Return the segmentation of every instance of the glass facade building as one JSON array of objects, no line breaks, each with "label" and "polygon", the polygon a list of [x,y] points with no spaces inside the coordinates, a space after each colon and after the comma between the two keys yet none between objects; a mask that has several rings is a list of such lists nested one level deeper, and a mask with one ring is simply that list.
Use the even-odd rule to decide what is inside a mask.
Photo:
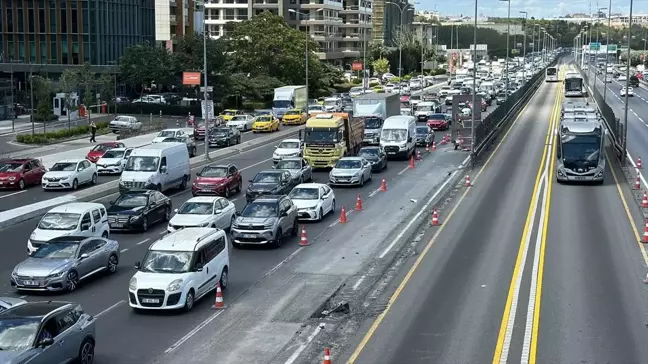
[{"label": "glass facade building", "polygon": [[106,65],[116,63],[126,47],[147,41],[153,45],[155,41],[155,0],[0,0],[0,63],[12,62],[47,65],[74,65],[89,62],[94,65]]}]

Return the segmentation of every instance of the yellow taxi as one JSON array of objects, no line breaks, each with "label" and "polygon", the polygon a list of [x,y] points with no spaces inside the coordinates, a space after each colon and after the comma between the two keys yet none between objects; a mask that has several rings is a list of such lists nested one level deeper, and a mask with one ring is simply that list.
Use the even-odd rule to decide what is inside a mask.
[{"label": "yellow taxi", "polygon": [[305,124],[307,119],[307,115],[303,110],[297,109],[291,109],[286,112],[282,118],[282,123],[285,125],[298,125]]},{"label": "yellow taxi", "polygon": [[271,132],[279,130],[279,120],[272,115],[259,115],[255,120],[253,124],[252,129],[253,133],[262,132]]},{"label": "yellow taxi", "polygon": [[373,87],[373,92],[376,93],[383,93],[385,92],[385,88],[381,85],[380,85]]},{"label": "yellow taxi", "polygon": [[242,114],[242,112],[238,110],[232,109],[225,109],[219,116],[224,119],[227,123],[227,121],[231,121],[231,120],[234,116]]}]

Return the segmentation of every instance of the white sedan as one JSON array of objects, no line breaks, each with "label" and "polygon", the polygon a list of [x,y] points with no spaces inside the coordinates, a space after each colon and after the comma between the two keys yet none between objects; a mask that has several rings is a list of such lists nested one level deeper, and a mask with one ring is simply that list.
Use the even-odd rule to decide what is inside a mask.
[{"label": "white sedan", "polygon": [[55,163],[42,177],[42,187],[44,190],[65,189],[71,189],[76,190],[80,185],[87,184],[96,184],[98,174],[96,166],[85,159],[75,159],[73,160],[66,160]]},{"label": "white sedan", "polygon": [[306,183],[295,186],[288,196],[298,209],[298,219],[302,220],[321,221],[327,214],[335,211],[336,202],[333,190],[328,185],[317,183]]},{"label": "white sedan", "polygon": [[98,173],[103,174],[121,174],[126,163],[131,153],[134,148],[114,148],[105,152],[103,156],[96,162]]},{"label": "white sedan", "polygon": [[625,97],[627,93],[628,98],[629,97],[633,97],[634,96],[633,89],[632,87],[627,87],[629,88],[623,87],[622,87],[619,93],[620,93],[620,96]]},{"label": "white sedan", "polygon": [[230,228],[232,223],[235,219],[235,205],[231,202],[223,197],[209,196],[201,196],[188,199],[180,208],[175,210],[176,213],[169,222],[167,230],[170,233],[188,227],[211,227],[226,230]]},{"label": "white sedan", "polygon": [[226,123],[226,127],[235,128],[241,131],[246,131],[251,130],[254,123],[255,118],[251,115],[239,115],[233,116],[231,120]]},{"label": "white sedan", "polygon": [[627,81],[627,79],[626,75],[619,75],[618,80],[619,81]]},{"label": "white sedan", "polygon": [[303,148],[303,143],[298,139],[285,139],[278,145],[273,153],[273,162],[276,164],[284,158],[296,158],[302,156]]},{"label": "white sedan", "polygon": [[152,141],[152,143],[159,143],[163,142],[164,139],[169,138],[179,138],[187,134],[185,132],[183,129],[178,128],[174,128],[172,129],[165,129],[159,132],[156,136]]}]

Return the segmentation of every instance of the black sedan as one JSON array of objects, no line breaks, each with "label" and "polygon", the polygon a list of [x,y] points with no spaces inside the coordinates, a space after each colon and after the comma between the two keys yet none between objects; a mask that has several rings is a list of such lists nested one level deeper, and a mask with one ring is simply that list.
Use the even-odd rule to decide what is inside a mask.
[{"label": "black sedan", "polygon": [[434,141],[434,132],[427,126],[417,126],[416,129],[416,145],[419,146],[431,146]]},{"label": "black sedan", "polygon": [[241,143],[241,135],[239,131],[234,128],[220,127],[211,129],[209,134],[208,141],[210,147],[229,147],[229,146]]},{"label": "black sedan", "polygon": [[124,193],[115,201],[111,201],[110,206],[107,210],[110,230],[115,231],[121,230],[128,231],[136,230],[147,231],[150,226],[158,222],[164,222],[169,220],[171,216],[172,206],[171,200],[159,191],[149,190],[141,191],[129,191]]},{"label": "black sedan", "polygon": [[246,191],[246,201],[249,203],[258,197],[264,195],[288,195],[293,188],[299,183],[293,178],[289,170],[265,170],[257,173],[253,179],[249,181],[249,184]]},{"label": "black sedan", "polygon": [[376,146],[368,146],[360,149],[358,156],[362,157],[368,161],[371,165],[372,172],[379,172],[387,168],[388,161],[386,154],[380,147]]}]

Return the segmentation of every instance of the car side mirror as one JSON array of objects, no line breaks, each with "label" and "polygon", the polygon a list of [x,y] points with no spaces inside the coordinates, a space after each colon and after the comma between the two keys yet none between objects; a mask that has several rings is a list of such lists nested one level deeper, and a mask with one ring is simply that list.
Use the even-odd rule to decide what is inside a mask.
[{"label": "car side mirror", "polygon": [[88,258],[89,256],[89,254],[85,253],[83,254],[81,254],[80,259],[83,260]]},{"label": "car side mirror", "polygon": [[89,230],[91,225],[90,223],[83,223],[81,226],[81,230],[84,231]]},{"label": "car side mirror", "polygon": [[281,217],[287,217],[288,215],[287,211],[282,211],[280,214]]},{"label": "car side mirror", "polygon": [[137,271],[138,270],[141,268],[140,262],[136,262],[134,265],[134,267]]},{"label": "car side mirror", "polygon": [[242,214],[238,211],[236,211],[235,214],[235,216],[239,216]]},{"label": "car side mirror", "polygon": [[326,200],[326,199],[328,195],[324,195],[319,198],[322,200]]},{"label": "car side mirror", "polygon": [[54,339],[52,338],[45,338],[40,341],[39,345],[43,347],[47,347],[53,345],[54,343]]},{"label": "car side mirror", "polygon": [[203,270],[203,266],[196,266],[194,269],[195,272],[202,272]]},{"label": "car side mirror", "polygon": [[165,166],[161,166],[160,168],[160,172],[162,173],[166,173],[167,171],[167,167]]},{"label": "car side mirror", "polygon": [[110,201],[109,203],[110,205],[114,205],[115,201]]},{"label": "car side mirror", "polygon": [[216,214],[221,214],[222,212],[223,211],[219,209],[215,209],[214,212],[214,214],[218,215]]}]

